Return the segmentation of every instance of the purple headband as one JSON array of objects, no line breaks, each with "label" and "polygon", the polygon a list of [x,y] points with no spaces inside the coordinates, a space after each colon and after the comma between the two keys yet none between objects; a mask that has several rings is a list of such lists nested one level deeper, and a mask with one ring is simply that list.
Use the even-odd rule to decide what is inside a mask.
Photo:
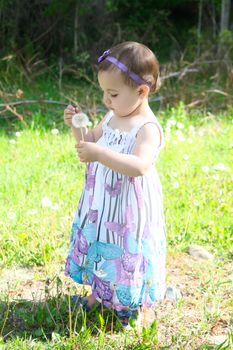
[{"label": "purple headband", "polygon": [[116,66],[125,73],[133,80],[139,85],[142,84],[150,85],[145,81],[140,77],[140,76],[135,73],[131,71],[121,62],[114,57],[109,55],[110,53],[110,49],[106,51],[98,58],[98,63],[99,63],[106,59],[107,60]]}]

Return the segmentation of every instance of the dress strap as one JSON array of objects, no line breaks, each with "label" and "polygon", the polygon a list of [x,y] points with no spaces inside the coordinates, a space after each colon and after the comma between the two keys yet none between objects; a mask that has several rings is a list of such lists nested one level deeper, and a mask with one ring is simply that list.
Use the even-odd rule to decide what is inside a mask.
[{"label": "dress strap", "polygon": [[131,130],[131,134],[136,138],[138,133],[143,126],[149,124],[153,124],[157,126],[159,132],[160,138],[159,148],[163,147],[164,145],[164,135],[163,130],[156,117],[155,121],[149,121],[147,122],[143,121],[136,126]]},{"label": "dress strap", "polygon": [[109,111],[106,115],[105,118],[104,123],[103,121],[102,127],[103,127],[107,126],[113,115],[113,111]]}]

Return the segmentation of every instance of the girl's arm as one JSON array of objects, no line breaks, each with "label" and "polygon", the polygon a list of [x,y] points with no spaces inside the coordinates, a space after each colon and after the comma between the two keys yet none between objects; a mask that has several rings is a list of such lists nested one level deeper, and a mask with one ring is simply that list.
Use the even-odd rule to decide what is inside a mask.
[{"label": "girl's arm", "polygon": [[135,177],[144,175],[149,168],[152,164],[155,158],[158,148],[161,144],[161,134],[160,130],[157,125],[149,123],[143,126],[139,131],[137,137],[136,143],[132,154],[123,154],[103,147],[99,145],[91,145],[90,143],[82,142],[76,146],[79,154],[80,160],[84,162],[97,161],[115,171],[120,173],[124,175]]}]

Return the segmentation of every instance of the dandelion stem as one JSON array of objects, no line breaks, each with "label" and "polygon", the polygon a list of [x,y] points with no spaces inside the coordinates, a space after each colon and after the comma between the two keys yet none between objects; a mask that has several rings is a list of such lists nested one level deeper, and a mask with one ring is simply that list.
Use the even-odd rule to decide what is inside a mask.
[{"label": "dandelion stem", "polygon": [[81,140],[84,141],[83,130],[82,132],[82,127],[80,128],[81,134]]}]

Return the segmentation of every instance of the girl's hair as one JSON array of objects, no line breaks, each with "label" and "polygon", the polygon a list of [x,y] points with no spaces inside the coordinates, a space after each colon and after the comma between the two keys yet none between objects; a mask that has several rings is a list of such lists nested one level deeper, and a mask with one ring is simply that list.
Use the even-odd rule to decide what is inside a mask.
[{"label": "girl's hair", "polygon": [[[142,44],[135,42],[128,41],[117,45],[110,49],[109,55],[114,57],[121,62],[131,71],[138,75],[149,85],[151,93],[158,91],[161,85],[159,74],[159,64],[157,59],[153,52],[149,48]],[[103,59],[98,65],[98,72],[105,71],[119,71],[121,74],[126,85],[133,87],[138,86],[136,82],[130,78],[127,74],[122,71],[115,65],[108,61],[109,60]]]}]

